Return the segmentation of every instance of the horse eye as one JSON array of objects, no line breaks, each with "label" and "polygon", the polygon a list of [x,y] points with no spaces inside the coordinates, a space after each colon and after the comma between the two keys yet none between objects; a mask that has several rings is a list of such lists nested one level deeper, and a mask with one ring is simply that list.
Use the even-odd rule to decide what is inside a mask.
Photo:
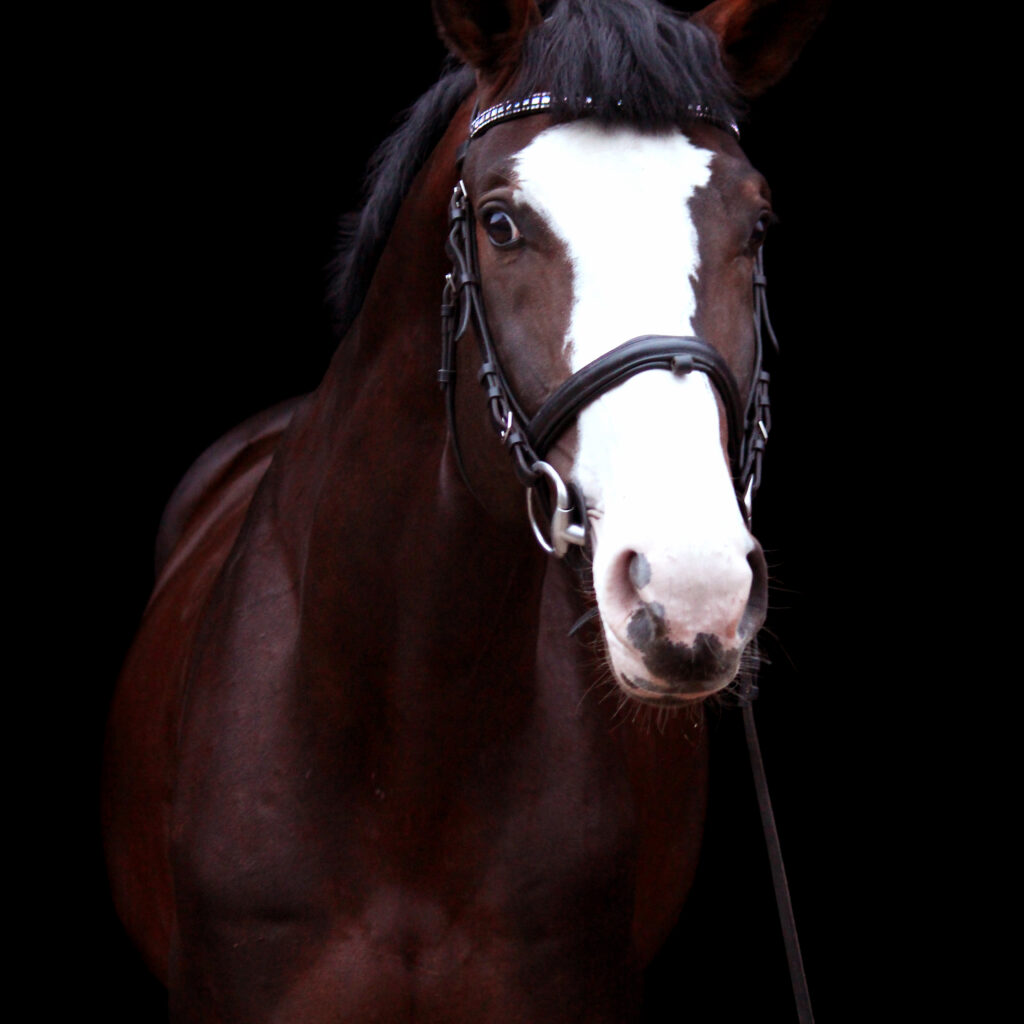
[{"label": "horse eye", "polygon": [[496,247],[501,248],[509,247],[519,241],[521,234],[511,217],[504,210],[494,210],[483,213],[482,217],[484,229],[490,242]]}]

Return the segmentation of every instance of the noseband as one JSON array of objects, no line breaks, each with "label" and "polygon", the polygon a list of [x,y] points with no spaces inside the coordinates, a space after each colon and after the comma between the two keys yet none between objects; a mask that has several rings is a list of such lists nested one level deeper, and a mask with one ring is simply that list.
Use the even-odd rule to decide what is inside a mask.
[{"label": "noseband", "polygon": [[[587,544],[587,516],[582,494],[574,494],[544,457],[586,406],[634,375],[655,368],[682,375],[698,370],[710,378],[722,400],[728,425],[728,453],[734,485],[745,519],[749,522],[752,501],[760,483],[763,454],[770,426],[769,375],[762,367],[764,329],[777,350],[777,344],[767,312],[762,257],[757,255],[753,277],[755,354],[751,388],[744,403],[729,365],[707,341],[695,336],[645,335],[629,340],[587,364],[563,382],[531,417],[525,413],[506,377],[489,329],[483,302],[472,207],[461,177],[461,166],[470,141],[495,124],[551,109],[551,95],[544,93],[494,106],[474,117],[458,158],[460,178],[450,201],[447,250],[453,269],[447,276],[442,301],[442,363],[437,377],[446,395],[450,434],[459,470],[468,483],[455,424],[455,346],[473,319],[482,359],[478,379],[484,389],[493,427],[510,454],[517,478],[527,489],[527,510],[536,538],[545,551],[562,558],[571,547]],[[545,482],[550,486],[554,506],[546,533],[538,525],[533,493]],[[735,124],[718,120],[701,106],[693,106],[689,113],[739,136]]]}]

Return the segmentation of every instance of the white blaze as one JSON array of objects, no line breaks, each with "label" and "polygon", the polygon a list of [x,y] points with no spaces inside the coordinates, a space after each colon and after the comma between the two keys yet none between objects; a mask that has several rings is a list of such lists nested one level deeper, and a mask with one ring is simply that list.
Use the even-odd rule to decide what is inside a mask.
[{"label": "white blaze", "polygon": [[[596,514],[594,578],[613,661],[629,658],[625,624],[638,605],[623,565],[633,552],[642,552],[651,567],[651,586],[639,598],[664,606],[674,642],[691,643],[698,632],[715,632],[726,646],[732,646],[749,591],[751,573],[745,557],[754,546],[740,515],[721,446],[718,410],[711,382],[700,372],[677,378],[661,370],[639,374],[597,400],[579,416],[579,444],[574,472]],[[682,133],[643,135],[629,129],[609,129],[583,119],[543,131],[517,158],[517,199],[540,213],[566,246],[573,266],[574,301],[566,343],[573,372],[621,343],[643,334],[694,335],[695,282],[700,269],[697,233],[689,206],[694,193],[710,183],[713,152],[693,145]],[[620,671],[643,672],[642,667],[617,665]]]},{"label": "white blaze", "polygon": [[639,333],[690,334],[696,305],[691,279],[698,269],[698,238],[688,205],[696,190],[710,182],[712,151],[696,147],[684,135],[642,135],[629,129],[611,129],[583,120],[551,128],[538,136],[517,158],[518,197],[547,217],[549,225],[568,247],[575,275],[575,302],[568,340],[574,370]]}]

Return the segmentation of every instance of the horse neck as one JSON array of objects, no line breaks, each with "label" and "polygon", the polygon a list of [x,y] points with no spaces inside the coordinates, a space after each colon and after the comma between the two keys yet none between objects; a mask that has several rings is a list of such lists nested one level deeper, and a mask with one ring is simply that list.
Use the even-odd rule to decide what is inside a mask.
[{"label": "horse neck", "polygon": [[[359,316],[340,346],[304,421],[291,433],[280,479],[277,508],[302,508],[304,518],[290,544],[300,582],[299,661],[329,689],[342,659],[345,679],[365,679],[379,694],[381,682],[402,690],[403,701],[436,700],[437,681],[444,681],[447,702],[455,698],[462,683],[470,692],[488,672],[514,676],[533,669],[545,560],[532,544],[527,526],[512,534],[485,514],[461,480],[449,451],[444,405],[435,380],[440,351],[440,295],[446,269],[447,202],[455,182],[455,150],[464,132],[459,118],[416,179],[398,217]],[[495,460],[504,457],[496,444]]]}]

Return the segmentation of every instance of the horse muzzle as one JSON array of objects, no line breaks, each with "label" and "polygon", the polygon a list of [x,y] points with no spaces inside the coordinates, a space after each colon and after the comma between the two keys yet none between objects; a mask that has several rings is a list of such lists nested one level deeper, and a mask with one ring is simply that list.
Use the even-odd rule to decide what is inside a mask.
[{"label": "horse muzzle", "polygon": [[595,565],[595,581],[610,664],[619,686],[631,697],[642,702],[663,705],[679,704],[701,699],[728,686],[740,670],[744,650],[764,623],[766,608],[766,564],[760,545],[750,536],[748,551],[691,552],[690,561],[702,561],[701,567],[680,565],[685,559],[664,555],[653,561],[639,551],[617,554],[599,580],[600,558]]}]

